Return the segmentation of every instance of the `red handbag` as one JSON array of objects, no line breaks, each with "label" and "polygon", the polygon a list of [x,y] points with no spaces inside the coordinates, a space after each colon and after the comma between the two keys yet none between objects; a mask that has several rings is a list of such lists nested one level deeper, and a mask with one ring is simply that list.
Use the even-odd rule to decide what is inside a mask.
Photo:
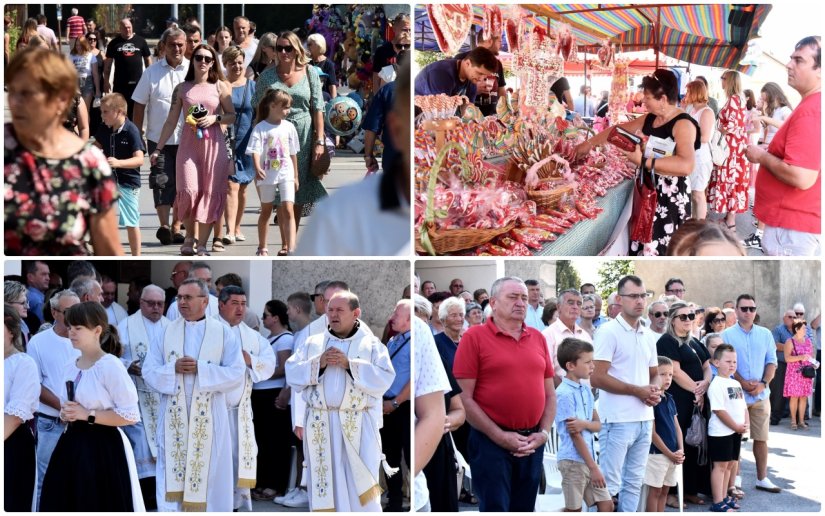
[{"label": "red handbag", "polygon": [[651,242],[653,238],[653,222],[658,202],[658,197],[656,189],[655,174],[653,170],[647,171],[643,166],[639,166],[634,183],[632,213],[630,221],[630,240],[637,241],[643,244]]},{"label": "red handbag", "polygon": [[607,142],[627,152],[632,152],[635,150],[636,146],[642,143],[642,139],[639,137],[617,126],[614,126],[608,135]]}]

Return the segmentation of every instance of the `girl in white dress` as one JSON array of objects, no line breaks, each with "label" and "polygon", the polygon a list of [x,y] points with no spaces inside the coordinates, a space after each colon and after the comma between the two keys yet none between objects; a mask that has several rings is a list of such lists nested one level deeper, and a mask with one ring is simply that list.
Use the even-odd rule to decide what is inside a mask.
[{"label": "girl in white dress", "polygon": [[36,363],[30,356],[23,352],[23,343],[20,318],[17,309],[8,304],[4,304],[4,508],[5,512],[34,512],[34,489],[36,477],[35,442],[31,431],[26,422],[32,419],[38,407],[40,391],[39,375]]},{"label": "girl in white dress", "polygon": [[142,499],[133,453],[125,435],[118,427],[133,424],[140,420],[137,391],[124,366],[118,358],[122,350],[116,328],[110,325],[105,311],[98,302],[85,302],[73,306],[64,314],[72,345],[81,352],[81,357],[66,365],[64,379],[73,385],[74,394],[73,399],[68,387],[61,394],[62,405],[60,418],[71,423],[58,442],[45,475],[40,502],[40,511],[145,511]]}]

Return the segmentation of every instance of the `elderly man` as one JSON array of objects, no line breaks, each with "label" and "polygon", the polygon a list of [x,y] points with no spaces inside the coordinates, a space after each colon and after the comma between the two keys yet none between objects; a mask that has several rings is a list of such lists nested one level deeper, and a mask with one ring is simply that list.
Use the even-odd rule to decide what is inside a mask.
[{"label": "elderly man", "polygon": [[618,299],[618,294],[615,292],[609,295],[607,299],[608,306],[607,311],[608,319],[611,320],[616,318],[622,311],[622,305]]},{"label": "elderly man", "polygon": [[[240,276],[235,273],[228,273],[219,277],[215,280],[216,296],[220,299],[220,293],[224,287],[235,286],[243,289],[243,282]],[[261,325],[261,318],[252,310],[246,309],[243,322],[250,328],[256,331],[260,331]]]},{"label": "elderly man", "polygon": [[[548,440],[556,406],[553,378],[553,361],[541,333],[525,324],[528,294],[527,285],[518,277],[502,277],[492,284],[490,303],[492,314],[485,324],[469,328],[462,338],[454,363],[454,375],[462,390],[461,395],[470,427],[469,445],[474,491],[479,500],[479,511],[530,512],[534,510],[542,469],[543,447]],[[519,394],[516,396],[501,396],[506,392]]]},{"label": "elderly man", "polygon": [[754,210],[755,217],[766,224],[761,244],[767,255],[820,255],[821,242],[821,43],[820,36],[809,36],[798,42],[786,67],[788,71],[788,84],[801,95],[802,100],[782,125],[766,150],[756,145],[749,145],[745,153],[748,160],[759,165],[757,176]]},{"label": "elderly man", "polygon": [[208,292],[206,284],[200,280],[191,278],[184,281],[177,294],[181,317],[168,325],[160,338],[152,344],[145,360],[142,372],[145,383],[161,394],[157,432],[157,502],[159,511],[178,512],[182,510],[231,512],[233,508],[233,472],[230,466],[233,457],[227,395],[244,382],[245,368],[240,344],[229,327],[212,317],[206,317]]},{"label": "elderly man", "polygon": [[273,376],[276,365],[276,356],[267,339],[244,323],[244,317],[247,310],[247,297],[243,289],[236,286],[227,286],[221,290],[219,300],[219,310],[221,319],[229,326],[236,341],[240,343],[245,367],[244,381],[226,394],[229,412],[229,425],[231,434],[234,482],[234,511],[244,508],[248,511],[252,511],[250,490],[256,483],[258,445],[255,438],[251,402],[252,384],[266,380]]},{"label": "elderly man", "polygon": [[79,350],[73,347],[68,337],[68,328],[65,322],[65,312],[72,306],[80,302],[77,294],[70,290],[64,290],[55,294],[48,302],[54,322],[52,327],[34,335],[28,343],[26,351],[37,362],[41,386],[40,403],[37,415],[37,487],[36,504],[39,509],[40,495],[44,476],[54,449],[60,437],[65,430],[65,423],[59,419],[61,403],[56,393],[65,392],[64,367],[81,355]]},{"label": "elderly man", "polygon": [[[131,19],[125,18],[120,21],[120,34],[107,44],[104,65],[103,88],[105,93],[121,93],[127,101],[127,118],[133,119],[134,100],[132,100],[132,95],[144,70],[152,64],[151,52],[147,43],[142,37],[134,34]],[[113,83],[111,86],[109,80],[113,63],[115,67]]]},{"label": "elderly man", "polygon": [[774,376],[769,385],[770,389],[770,425],[778,425],[781,420],[789,415],[789,400],[783,396],[783,391],[787,366],[784,354],[784,343],[793,336],[792,328],[796,315],[794,309],[787,309],[783,315],[782,322],[772,329],[772,333],[776,351],[777,361],[777,367]]},{"label": "elderly man", "polygon": [[384,83],[379,74],[384,67],[396,63],[398,54],[405,51],[408,52],[411,47],[411,19],[408,12],[401,12],[392,20],[393,39],[376,49],[373,59],[373,72],[372,76],[373,90],[377,92],[381,88]]},{"label": "elderly man", "polygon": [[576,323],[581,313],[582,297],[579,291],[575,289],[567,289],[560,293],[557,304],[558,310],[558,319],[541,332],[547,343],[549,354],[553,361],[554,371],[554,386],[558,388],[566,374],[565,368],[559,364],[557,354],[558,347],[565,338],[572,337],[592,344],[592,337]]},{"label": "elderly man", "polygon": [[233,40],[234,44],[243,49],[245,57],[244,60],[244,71],[248,67],[257,49],[258,43],[250,32],[250,20],[244,16],[236,16],[233,21]]},{"label": "elderly man", "polygon": [[363,511],[380,512],[379,468],[381,463],[380,414],[376,419],[374,409],[380,406],[381,395],[392,385],[395,374],[387,349],[371,332],[365,331],[358,319],[361,313],[358,296],[348,291],[339,291],[331,297],[327,310],[328,327],[324,334],[310,336],[286,363],[287,382],[303,399],[306,405],[304,426],[310,434],[303,441],[308,478],[310,511],[331,510],[348,512]]},{"label": "elderly man", "polygon": [[[189,279],[197,279],[203,282],[207,287],[207,293],[212,283],[212,271],[210,266],[205,262],[195,262],[192,266],[189,275]],[[217,297],[208,292],[208,303],[206,313],[206,317],[219,318],[219,305]],[[166,316],[170,321],[177,320],[180,316],[177,300],[172,303],[167,311]]]},{"label": "elderly man", "polygon": [[[392,384],[383,395],[383,413],[384,425],[381,431],[383,449],[388,464],[400,468],[402,453],[408,465],[412,460],[410,453],[410,417],[411,407],[409,402],[411,391],[410,379],[411,373],[411,365],[410,361],[411,351],[410,339],[412,300],[403,299],[398,302],[390,319],[391,328],[397,334],[387,342],[387,350],[396,374]],[[387,479],[388,495],[388,504],[384,510],[390,512],[402,512],[403,490],[402,476],[398,474]]]},{"label": "elderly man", "polygon": [[684,284],[682,280],[678,278],[670,278],[665,285],[665,291],[666,295],[671,296],[675,296],[682,301],[686,292]]},{"label": "elderly man", "polygon": [[103,301],[102,288],[97,280],[84,277],[79,277],[71,283],[70,288],[77,295],[81,302],[95,302],[102,303]]},{"label": "elderly man", "polygon": [[644,312],[647,293],[640,278],[630,275],[622,278],[618,283],[616,295],[622,311],[612,320],[603,324],[595,334],[594,343],[595,370],[591,377],[592,387],[600,389],[599,410],[602,423],[599,439],[601,449],[600,464],[609,492],[614,498],[618,496],[618,511],[623,512],[636,512],[652,438],[654,416],[652,407],[659,403],[662,393],[659,380],[656,338],[640,321]]},{"label": "elderly man", "polygon": [[421,283],[421,293],[422,297],[427,298],[431,295],[436,292],[436,286],[434,282],[430,280],[427,280]]},{"label": "elderly man", "polygon": [[127,311],[120,305],[116,302],[117,292],[117,284],[110,276],[103,276],[101,280],[102,300],[102,304],[107,314],[110,325],[118,326],[128,315]]},{"label": "elderly man", "polygon": [[661,301],[657,301],[650,304],[648,308],[648,316],[650,323],[650,330],[658,336],[660,336],[667,332],[668,322],[668,308],[667,304]]},{"label": "elderly man", "polygon": [[742,385],[748,410],[750,425],[750,436],[753,441],[753,451],[756,464],[757,481],[755,487],[760,490],[776,493],[781,491],[768,477],[768,449],[767,442],[769,434],[770,404],[769,400],[770,390],[768,386],[775,374],[777,367],[777,359],[775,341],[769,329],[754,324],[757,308],[755,298],[749,294],[741,294],[736,301],[736,324],[722,332],[724,342],[733,345],[737,353],[737,367],[734,377]]},{"label": "elderly man", "polygon": [[[187,36],[181,29],[174,27],[163,32],[159,44],[163,50],[164,56],[145,70],[135,88],[132,98],[134,102],[134,122],[143,135],[145,119],[146,125],[145,135],[149,154],[155,153],[162,128],[166,120],[172,101],[172,94],[176,86],[184,81],[190,62],[183,56],[187,41]],[[149,186],[153,193],[153,200],[160,226],[155,235],[163,245],[183,242],[184,236],[180,230],[180,221],[174,220],[170,228],[170,213],[176,193],[176,170],[175,165],[182,125],[180,118],[177,127],[159,154],[155,165],[150,166]],[[179,283],[185,280],[185,276],[180,279]]]},{"label": "elderly man", "polygon": [[608,318],[602,316],[602,311],[603,301],[601,297],[597,294],[592,294],[595,296],[594,303],[595,312],[595,316],[592,322],[594,328],[598,329],[602,324],[608,320]]},{"label": "elderly man", "polygon": [[541,288],[538,281],[533,279],[524,280],[528,290],[528,299],[527,314],[525,320],[525,324],[540,331],[545,330],[546,326],[541,319],[543,311],[543,307],[541,303],[542,297]]},{"label": "elderly man", "polygon": [[49,289],[50,270],[47,263],[40,261],[27,262],[25,269],[27,289],[27,298],[29,305],[29,314],[35,315],[41,324],[45,321],[43,312],[45,301],[45,292]]},{"label": "elderly man", "polygon": [[123,347],[123,355],[120,357],[135,384],[138,394],[141,419],[137,424],[122,427],[132,445],[145,506],[149,510],[158,509],[155,494],[157,488],[155,480],[156,473],[157,451],[156,435],[161,394],[147,386],[142,377],[142,367],[147,354],[153,345],[158,345],[169,322],[163,315],[164,293],[160,287],[150,284],[141,291],[139,311],[121,321],[117,328]]},{"label": "elderly man", "polygon": [[464,286],[463,281],[459,278],[455,278],[450,282],[449,289],[452,296],[457,296],[464,290]]}]

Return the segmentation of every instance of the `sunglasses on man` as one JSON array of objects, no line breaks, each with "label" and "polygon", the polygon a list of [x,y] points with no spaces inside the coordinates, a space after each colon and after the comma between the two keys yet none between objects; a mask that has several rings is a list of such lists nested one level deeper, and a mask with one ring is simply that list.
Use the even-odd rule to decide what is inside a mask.
[{"label": "sunglasses on man", "polygon": [[757,307],[755,306],[743,306],[738,308],[743,312],[748,312],[755,313],[757,309]]}]

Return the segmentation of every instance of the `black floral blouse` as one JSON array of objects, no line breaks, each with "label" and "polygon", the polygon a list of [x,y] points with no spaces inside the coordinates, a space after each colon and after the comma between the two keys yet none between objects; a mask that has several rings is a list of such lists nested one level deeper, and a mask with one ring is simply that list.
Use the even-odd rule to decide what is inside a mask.
[{"label": "black floral blouse", "polygon": [[5,238],[4,247],[6,255],[42,256],[55,255],[88,255],[89,251],[83,240],[89,228],[90,216],[104,212],[113,206],[118,196],[115,179],[103,153],[89,143],[71,157],[61,160],[43,158],[22,147],[16,139],[16,135],[11,124],[6,124],[4,138],[4,192]]}]

